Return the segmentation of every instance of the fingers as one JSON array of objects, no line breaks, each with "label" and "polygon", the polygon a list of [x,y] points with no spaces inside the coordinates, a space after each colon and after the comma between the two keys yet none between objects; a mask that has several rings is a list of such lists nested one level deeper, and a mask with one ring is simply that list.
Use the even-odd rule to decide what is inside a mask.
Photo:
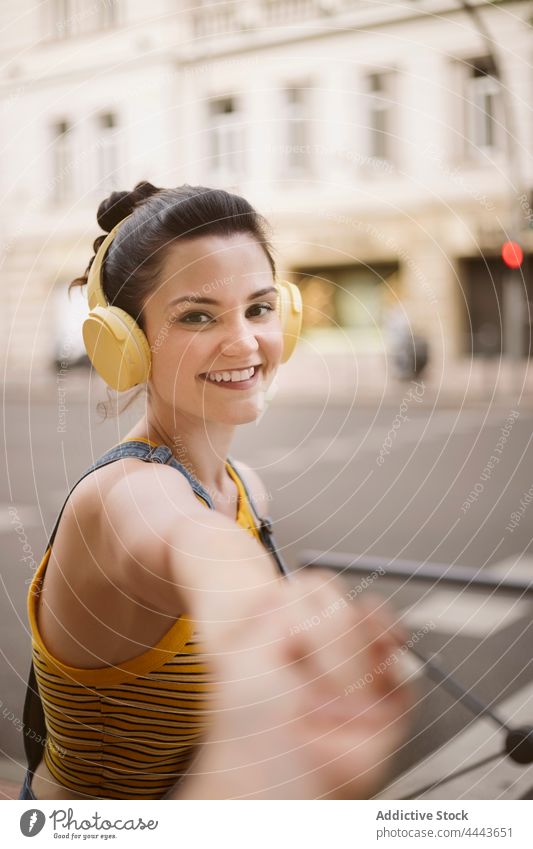
[{"label": "fingers", "polygon": [[[404,702],[397,696],[406,690],[399,686],[393,671],[398,662],[390,660],[403,644],[394,617],[379,598],[358,599],[356,603],[347,602],[338,581],[328,572],[318,571],[302,574],[293,583],[271,592],[262,592],[243,611],[242,621],[227,631],[220,642],[217,666],[224,682],[216,741],[230,741],[232,763],[239,757],[245,766],[249,755],[275,778],[278,773],[306,782],[311,771],[321,787],[335,798],[366,798],[383,779],[390,756],[401,744],[405,736]],[[313,787],[311,798],[318,794]]]},{"label": "fingers", "polygon": [[380,700],[394,696],[397,710],[406,711],[413,696],[409,688],[403,686],[406,675],[403,661],[405,650],[404,636],[393,614],[379,597],[369,594],[353,603],[346,602],[335,579],[327,572],[316,572],[301,575],[298,584],[292,587],[287,609],[291,611],[290,635],[285,651],[292,660],[305,666],[305,676],[308,683],[306,696],[311,709],[322,708],[317,714],[324,721],[342,720],[354,714],[360,715],[371,706],[379,705]]},{"label": "fingers", "polygon": [[[400,692],[405,673],[402,667],[406,648],[402,633],[394,617],[378,596],[368,595],[351,604],[342,593],[338,580],[330,572],[316,570],[299,576],[294,582],[274,591],[262,593],[246,611],[242,621],[232,632],[234,651],[239,653],[239,677],[255,676],[258,686],[262,677],[262,688],[269,687],[272,692],[279,692],[273,675],[288,665],[299,664],[302,695],[306,704],[332,704],[357,691],[359,710],[364,709],[365,704],[395,693],[399,699],[407,694]],[[339,705],[340,714],[352,709],[352,705]]]},{"label": "fingers", "polygon": [[348,602],[336,578],[332,578],[331,573],[317,572],[302,574],[287,594],[287,612],[290,616],[289,637],[286,650],[295,661],[305,661],[313,667],[317,679],[324,678],[323,685],[330,685],[341,693],[350,682],[355,680],[367,670],[371,654],[381,657],[384,652],[393,650],[398,642],[391,629],[393,623],[385,611],[377,612],[377,601],[364,604]]},{"label": "fingers", "polygon": [[309,681],[324,690],[331,691],[333,697],[342,694],[347,681],[353,673],[349,671],[359,662],[359,655],[364,646],[357,629],[358,623],[341,591],[337,580],[331,578],[331,574],[316,573],[302,576],[297,585],[291,588],[291,596],[287,608],[287,616],[290,622],[286,650],[287,654],[293,661],[306,664]]},{"label": "fingers", "polygon": [[[384,695],[395,690],[404,680],[403,660],[406,649],[406,637],[389,608],[385,607],[384,601],[375,595],[361,599],[359,612],[367,633],[369,669],[372,675],[371,683],[374,687],[376,692],[381,691]],[[367,670],[365,680],[369,679]]]}]

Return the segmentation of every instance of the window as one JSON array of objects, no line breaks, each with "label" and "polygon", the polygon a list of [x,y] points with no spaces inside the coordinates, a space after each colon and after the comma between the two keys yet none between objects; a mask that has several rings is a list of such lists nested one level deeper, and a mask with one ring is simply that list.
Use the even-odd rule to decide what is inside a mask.
[{"label": "window", "polygon": [[244,11],[243,6],[250,7],[251,3],[238,3],[234,0],[225,0],[225,2],[213,2],[213,0],[196,0],[196,3],[188,4],[191,14],[194,37],[231,34],[240,31],[239,13]]},{"label": "window", "polygon": [[243,134],[236,99],[232,97],[221,97],[208,101],[208,165],[211,176],[223,180],[233,179],[242,175],[244,170],[243,165],[244,152],[243,147]]},{"label": "window", "polygon": [[118,21],[118,0],[96,0],[96,2],[84,3],[84,0],[52,0],[52,37],[59,38],[68,38],[69,36],[92,32],[113,27]]},{"label": "window", "polygon": [[117,122],[116,115],[112,112],[105,112],[97,115],[97,179],[98,189],[112,191],[118,187],[119,153],[117,139]]},{"label": "window", "polygon": [[464,351],[469,355],[500,356],[502,352],[510,351],[516,346],[520,352],[520,356],[533,357],[532,339],[530,319],[533,300],[533,254],[525,254],[522,281],[518,281],[522,293],[517,305],[519,312],[513,316],[514,305],[508,294],[505,266],[499,257],[490,256],[465,258],[458,265],[459,275],[466,298],[464,324],[466,330]]},{"label": "window", "polygon": [[52,197],[55,202],[61,203],[72,197],[74,190],[74,164],[73,157],[72,128],[68,121],[60,120],[55,123],[52,128],[53,136],[53,164]]},{"label": "window", "polygon": [[262,5],[263,7],[263,13],[267,24],[285,24],[303,17],[310,17],[319,14],[319,9],[316,0],[265,0]]},{"label": "window", "polygon": [[53,28],[55,37],[68,37],[72,31],[74,11],[72,0],[53,0]]},{"label": "window", "polygon": [[326,268],[310,268],[296,272],[303,302],[303,327],[306,334],[321,333],[342,330],[353,335],[361,349],[379,349],[382,344],[382,333],[380,329],[383,319],[384,301],[399,267],[396,263],[381,263],[371,267],[363,265],[337,266]]},{"label": "window", "polygon": [[391,72],[371,72],[366,79],[367,116],[368,136],[368,153],[369,157],[382,160],[392,160],[392,155],[391,151],[393,140],[392,113],[393,105],[391,97],[392,77]]},{"label": "window", "polygon": [[284,91],[285,101],[285,144],[282,149],[284,162],[284,171],[288,174],[308,174],[311,170],[311,137],[309,119],[310,95],[310,89],[302,85],[289,87]]},{"label": "window", "polygon": [[498,80],[493,76],[490,59],[486,58],[471,61],[469,65],[465,99],[467,112],[466,121],[466,131],[468,147],[468,153],[483,152],[494,150],[499,144],[500,135],[498,126],[500,106],[500,88]]},{"label": "window", "polygon": [[99,0],[98,6],[99,20],[99,24],[100,28],[104,29],[113,27],[117,23],[118,11],[118,4],[117,0]]}]

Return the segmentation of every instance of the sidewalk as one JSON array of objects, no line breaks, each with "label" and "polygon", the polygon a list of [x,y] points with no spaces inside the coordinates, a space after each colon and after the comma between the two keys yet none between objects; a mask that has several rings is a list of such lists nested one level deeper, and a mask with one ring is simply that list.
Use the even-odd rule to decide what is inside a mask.
[{"label": "sidewalk", "polygon": [[[281,366],[271,389],[272,401],[277,404],[325,404],[396,406],[413,385],[411,381],[400,381],[394,377],[385,358],[379,355],[359,355],[355,358],[345,353],[309,351],[302,348],[297,350],[289,362]],[[418,394],[423,404],[432,407],[458,407],[469,405],[533,406],[533,367],[528,360],[512,363],[503,359],[484,360],[480,357],[439,363],[433,362],[419,379],[418,383],[423,385]],[[94,404],[107,398],[105,385],[95,373],[84,369],[70,369],[59,375],[51,370],[35,371],[31,374],[11,371],[3,388],[4,400],[27,401],[30,397],[32,403],[49,402],[61,394],[71,402],[79,403],[89,398]]]},{"label": "sidewalk", "polygon": [[[411,795],[424,800],[498,799],[511,799],[532,798],[533,773],[530,766],[520,766],[504,755],[505,734],[485,718],[481,718],[476,721],[470,721],[463,730],[429,756],[413,766],[397,778],[375,797],[381,800],[396,800],[405,798]],[[531,719],[533,704],[533,686],[528,684],[498,705],[497,712],[514,728],[527,726]],[[470,770],[432,788],[431,785],[452,775],[458,770]],[[492,756],[494,760],[486,764],[482,762]],[[431,788],[422,793],[423,788]]]},{"label": "sidewalk", "polygon": [[0,800],[17,799],[19,794],[22,783],[16,783],[4,780],[0,780]]},{"label": "sidewalk", "polygon": [[5,799],[17,799],[23,782],[25,771],[25,767],[21,764],[16,763],[12,759],[4,758],[0,758],[0,800]]},{"label": "sidewalk", "polygon": [[[292,359],[281,369],[276,379],[279,386],[276,399],[291,402],[312,400],[325,403],[397,405],[413,385],[412,381],[399,381],[391,372],[390,364],[381,355],[367,355],[354,358],[345,354],[311,355],[298,350]],[[517,364],[498,358],[487,360],[476,358],[463,359],[431,364],[417,381],[424,386],[417,394],[425,405],[443,407],[457,407],[473,404],[487,406],[492,403],[508,405],[519,400],[521,404],[533,405],[533,365],[526,359]]]}]

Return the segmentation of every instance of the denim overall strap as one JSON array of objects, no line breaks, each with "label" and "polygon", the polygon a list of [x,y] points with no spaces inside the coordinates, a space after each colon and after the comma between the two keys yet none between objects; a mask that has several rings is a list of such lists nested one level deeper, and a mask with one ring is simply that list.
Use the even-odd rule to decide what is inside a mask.
[{"label": "denim overall strap", "polygon": [[154,446],[142,440],[129,440],[112,448],[105,454],[91,467],[86,471],[85,475],[102,466],[127,457],[134,457],[147,462],[154,462],[162,464],[167,464],[178,471],[186,477],[194,492],[202,498],[211,509],[215,509],[214,504],[209,494],[201,484],[186,467],[175,459],[170,448],[163,445]]}]

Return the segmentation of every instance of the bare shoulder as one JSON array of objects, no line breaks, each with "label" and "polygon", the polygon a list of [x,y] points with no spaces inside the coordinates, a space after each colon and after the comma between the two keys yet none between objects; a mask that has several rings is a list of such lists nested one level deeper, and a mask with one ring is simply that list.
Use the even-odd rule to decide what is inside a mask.
[{"label": "bare shoulder", "polygon": [[134,595],[136,575],[133,565],[141,563],[147,574],[150,567],[155,571],[168,560],[168,545],[177,524],[182,517],[194,519],[190,523],[193,529],[200,528],[206,508],[196,497],[187,479],[174,468],[129,457],[96,469],[80,481],[68,498],[54,539],[46,583],[50,594],[59,575],[75,590],[86,595],[91,588],[96,595],[105,587],[113,586]]},{"label": "bare shoulder", "polygon": [[90,668],[115,664],[139,655],[139,645],[154,646],[169,628],[168,615],[162,618],[160,611],[177,618],[185,608],[185,600],[176,593],[171,596],[165,573],[171,534],[181,516],[197,516],[202,509],[187,480],[175,469],[133,458],[126,458],[95,470],[81,480],[69,497],[57,528],[39,600],[38,622],[41,635],[48,649],[67,665]]},{"label": "bare shoulder", "polygon": [[268,490],[258,473],[250,466],[240,461],[233,460],[235,467],[241,476],[261,516],[266,516],[269,512],[272,495]]},{"label": "bare shoulder", "polygon": [[165,510],[165,504],[174,505],[177,496],[181,505],[187,504],[191,505],[197,503],[194,493],[187,479],[174,468],[158,463],[149,463],[137,458],[127,457],[96,469],[83,479],[71,495],[71,499],[100,507],[107,503],[112,503],[118,499],[125,499],[131,504],[135,502],[142,506],[150,503],[155,495],[159,510]]},{"label": "bare shoulder", "polygon": [[58,548],[57,542],[72,540],[91,540],[94,548],[101,549],[107,563],[113,563],[115,556],[121,555],[140,536],[163,542],[168,528],[179,514],[196,514],[202,509],[187,479],[175,469],[161,464],[148,463],[136,458],[125,458],[94,470],[79,483],[69,497],[60,524],[54,548]]}]

